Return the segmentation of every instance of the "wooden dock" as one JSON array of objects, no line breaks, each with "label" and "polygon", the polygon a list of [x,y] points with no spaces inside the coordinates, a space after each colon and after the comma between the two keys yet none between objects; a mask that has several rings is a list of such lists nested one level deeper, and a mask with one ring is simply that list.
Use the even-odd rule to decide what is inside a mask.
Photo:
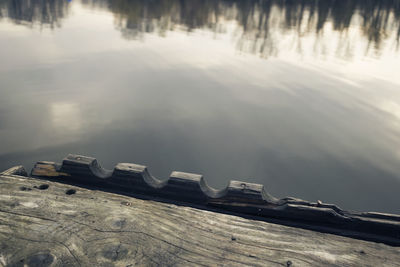
[{"label": "wooden dock", "polygon": [[[224,205],[205,205],[198,201],[190,201],[186,204],[176,200],[166,201],[168,194],[159,199],[155,197],[148,199],[109,192],[101,187],[71,185],[73,180],[61,183],[58,179],[72,178],[73,171],[63,173],[54,163],[39,162],[32,173],[41,174],[41,179],[28,177],[22,167],[15,167],[0,174],[0,266],[262,266],[400,266],[400,247],[347,237],[336,234],[323,233],[326,223],[319,231],[303,229],[299,220],[294,220],[293,226],[288,226],[290,220],[284,220],[243,213],[243,205],[238,205],[243,198],[236,195],[237,200],[236,205],[242,209],[226,209],[233,200],[232,195],[215,192],[210,193]],[[371,214],[371,217],[378,228],[384,224],[382,232],[390,221],[396,232],[396,215]],[[105,172],[96,172],[101,169],[92,161],[79,166],[97,166],[94,174],[95,178],[108,179],[116,175]],[[260,200],[254,197],[255,192],[251,191],[246,192],[253,194],[253,203],[246,199],[250,206],[257,204],[260,209]],[[400,236],[383,236],[383,240],[395,242]],[[186,179],[195,177],[180,174],[174,175]],[[341,229],[341,234],[346,235],[351,230]],[[87,162],[87,157],[77,161]],[[316,227],[318,220],[310,224]]]}]

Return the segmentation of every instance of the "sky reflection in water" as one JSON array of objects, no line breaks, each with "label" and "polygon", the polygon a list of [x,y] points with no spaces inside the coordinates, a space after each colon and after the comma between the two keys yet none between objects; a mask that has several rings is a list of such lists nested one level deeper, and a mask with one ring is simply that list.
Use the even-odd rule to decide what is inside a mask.
[{"label": "sky reflection in water", "polygon": [[188,1],[140,1],[118,0],[114,1],[0,0],[0,170],[20,163],[29,168],[38,160],[60,161],[68,152],[96,156],[104,167],[111,168],[118,162],[133,162],[149,166],[151,173],[161,178],[167,177],[172,170],[203,173],[210,185],[221,188],[231,179],[263,183],[271,194],[281,197],[289,195],[314,201],[334,202],[347,209],[384,211],[400,213],[400,80],[399,71],[400,1],[394,1]]}]

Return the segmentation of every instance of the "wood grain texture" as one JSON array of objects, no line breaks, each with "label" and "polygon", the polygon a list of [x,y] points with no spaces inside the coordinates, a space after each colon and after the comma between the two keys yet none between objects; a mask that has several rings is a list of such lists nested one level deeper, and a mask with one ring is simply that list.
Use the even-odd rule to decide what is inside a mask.
[{"label": "wood grain texture", "polygon": [[219,213],[171,204],[145,200],[48,181],[14,175],[12,171],[0,176],[0,266],[247,266],[400,266],[400,248],[387,245],[295,228]]},{"label": "wood grain texture", "polygon": [[32,170],[31,175],[38,178],[51,179],[57,181],[110,191],[132,196],[142,195],[148,198],[161,198],[168,202],[175,201],[191,205],[200,205],[206,209],[214,208],[224,212],[228,211],[250,216],[256,216],[264,220],[278,220],[284,224],[357,238],[369,241],[380,242],[390,245],[400,246],[400,215],[347,211],[332,204],[323,203],[319,201],[315,203],[291,197],[278,199],[268,194],[263,185],[239,181],[230,181],[226,188],[218,190],[208,186],[202,175],[182,172],[173,172],[168,179],[162,180],[152,176],[146,166],[129,163],[118,163],[113,170],[103,169],[95,158],[79,155],[69,154],[61,164],[47,161],[38,161]]}]

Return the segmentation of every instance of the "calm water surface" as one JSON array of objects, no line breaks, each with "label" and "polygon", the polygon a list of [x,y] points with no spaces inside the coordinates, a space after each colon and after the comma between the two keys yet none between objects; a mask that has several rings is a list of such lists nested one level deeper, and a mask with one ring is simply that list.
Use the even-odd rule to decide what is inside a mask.
[{"label": "calm water surface", "polygon": [[208,183],[217,188],[223,188],[231,178],[264,184],[269,192],[278,197],[293,196],[313,201],[333,202],[346,209],[378,211],[400,213],[400,0],[255,1],[169,0],[138,1],[132,0],[0,0],[0,170],[20,163],[30,169],[37,160],[61,161],[69,152],[97,157],[104,167],[111,168],[118,162],[132,162],[149,166],[150,172],[160,178],[166,178],[173,169],[204,174]]}]

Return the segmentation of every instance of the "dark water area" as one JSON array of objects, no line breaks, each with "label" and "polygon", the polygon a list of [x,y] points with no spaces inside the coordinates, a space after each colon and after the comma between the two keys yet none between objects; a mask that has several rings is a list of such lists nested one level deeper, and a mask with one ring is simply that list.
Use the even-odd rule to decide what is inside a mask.
[{"label": "dark water area", "polygon": [[171,171],[176,170],[203,174],[211,186],[222,189],[230,179],[264,184],[268,192],[278,197],[292,196],[312,201],[320,200],[352,210],[400,213],[400,0],[251,1],[169,0],[138,1],[130,0],[69,1],[57,0],[0,0],[0,170],[22,163],[28,170],[39,160],[61,161],[69,152],[96,157],[104,168],[112,168],[118,161],[147,165],[151,173],[161,179],[168,177]]}]

